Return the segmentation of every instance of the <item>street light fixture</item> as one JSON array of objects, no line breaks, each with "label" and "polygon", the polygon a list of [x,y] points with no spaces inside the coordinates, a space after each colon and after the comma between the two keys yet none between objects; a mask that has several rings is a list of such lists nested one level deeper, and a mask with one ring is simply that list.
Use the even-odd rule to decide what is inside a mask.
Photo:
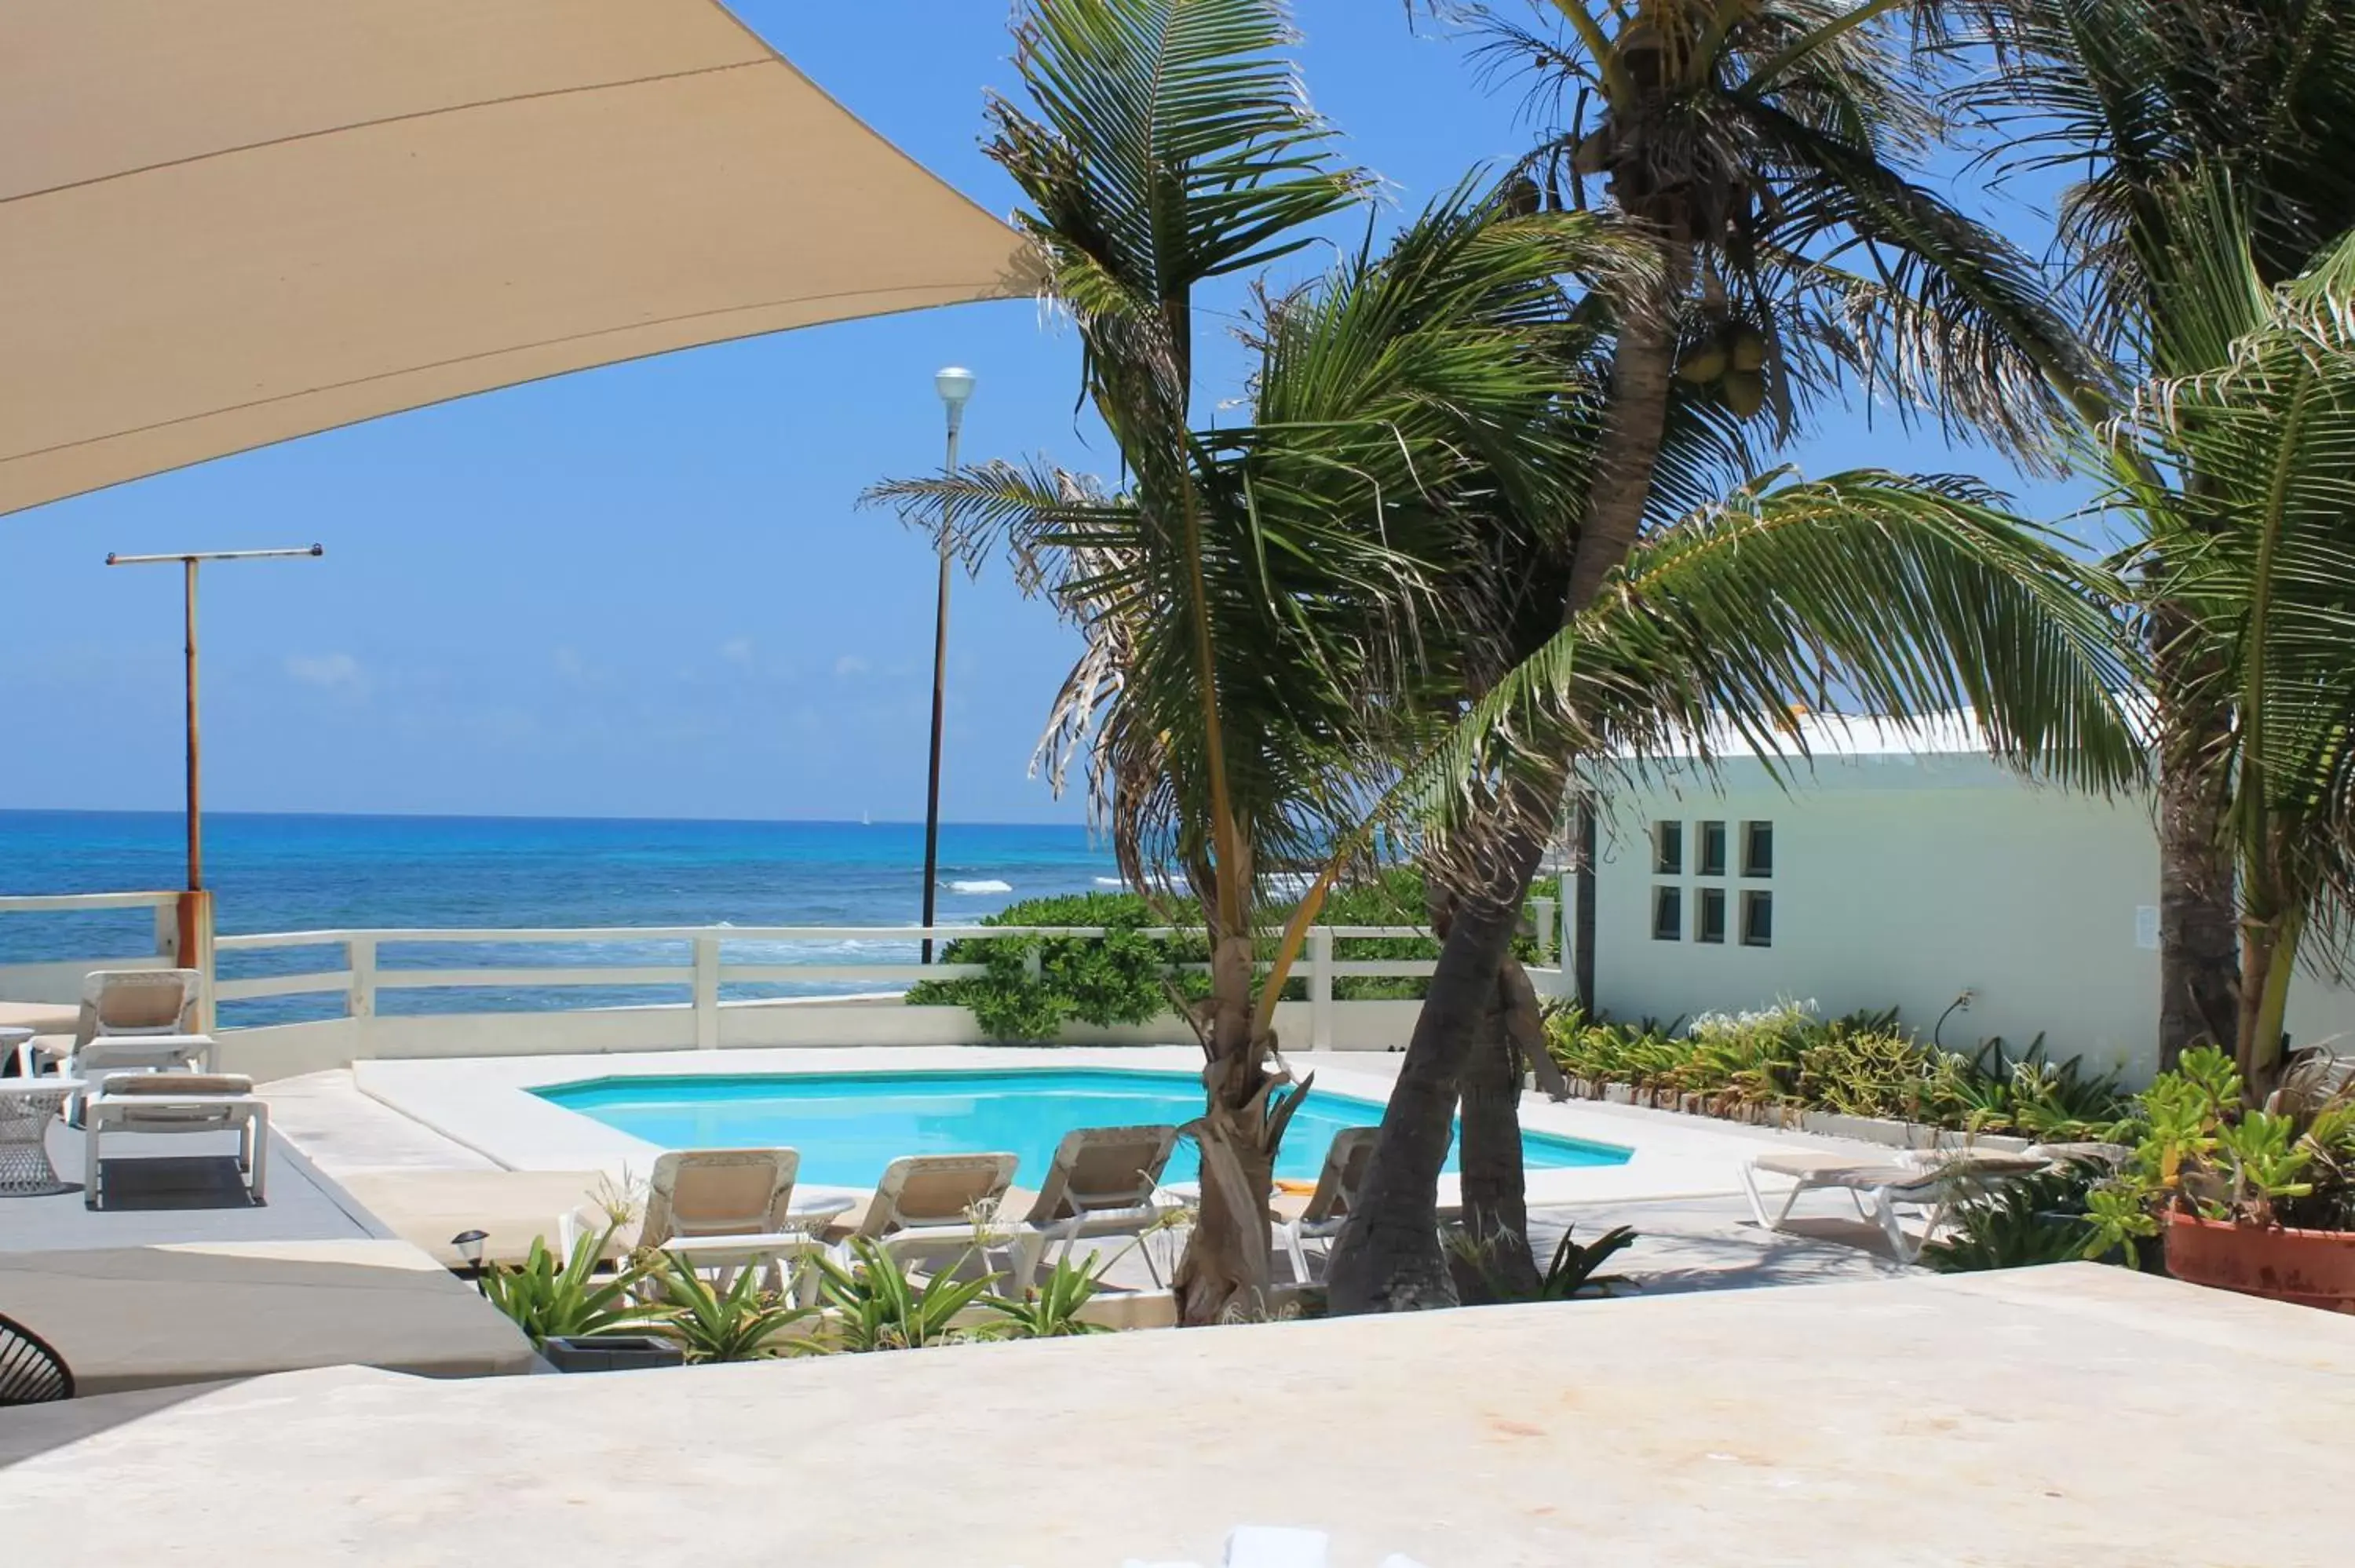
[{"label": "street light fixture", "polygon": [[[928,934],[935,919],[938,865],[939,815],[943,740],[945,673],[952,574],[954,506],[945,500],[939,538],[938,577],[922,923]],[[954,477],[959,467],[959,445],[964,408],[975,389],[976,376],[967,369],[952,366],[936,373],[935,387],[946,415],[946,472]],[[922,943],[922,963],[932,963],[934,941],[927,934]]]},{"label": "street light fixture", "polygon": [[[104,562],[109,567],[177,563],[184,570],[186,744],[186,887],[178,913],[179,948],[176,961],[183,968],[209,969],[208,952],[211,925],[203,877],[198,701],[197,580],[200,564],[270,559],[323,557],[324,546],[315,544],[303,548],[146,555],[108,554]],[[202,1005],[208,1014],[209,1000]]]}]

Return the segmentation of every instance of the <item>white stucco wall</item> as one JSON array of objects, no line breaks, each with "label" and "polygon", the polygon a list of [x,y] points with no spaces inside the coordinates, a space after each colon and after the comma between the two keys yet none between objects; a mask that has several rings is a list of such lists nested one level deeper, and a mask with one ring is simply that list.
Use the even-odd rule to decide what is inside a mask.
[{"label": "white stucco wall", "polygon": [[[1925,1034],[1961,991],[1976,992],[1969,1010],[1945,1024],[1944,1044],[1969,1047],[1994,1034],[2019,1047],[2041,1033],[2056,1055],[2076,1054],[2141,1082],[2156,1068],[2158,953],[2141,945],[2158,902],[2157,840],[2145,801],[2109,802],[2023,784],[1979,757],[1878,755],[1822,760],[1785,793],[1751,760],[1727,765],[1721,791],[1703,785],[1622,792],[1600,828],[1595,943],[1596,1002],[1613,1016],[1669,1018],[1764,1006],[1783,998],[1815,1001],[1826,1014],[1899,1005],[1904,1022]],[[2355,1034],[2355,994],[2303,978],[2291,1005],[2290,1028],[2298,1044]],[[1775,867],[1771,880],[1740,876],[1740,823],[1754,820],[1775,823]],[[1691,941],[1697,889],[1710,885],[1729,889],[1729,941],[1721,947]],[[1739,892],[1772,888],[1775,903],[1773,947],[1740,945]],[[1685,875],[1654,875],[1649,827],[1661,819],[1685,822]],[[1699,821],[1728,821],[1732,862],[1724,879],[1699,877]],[[1685,888],[1684,940],[1652,938],[1652,889],[1671,882]]]}]

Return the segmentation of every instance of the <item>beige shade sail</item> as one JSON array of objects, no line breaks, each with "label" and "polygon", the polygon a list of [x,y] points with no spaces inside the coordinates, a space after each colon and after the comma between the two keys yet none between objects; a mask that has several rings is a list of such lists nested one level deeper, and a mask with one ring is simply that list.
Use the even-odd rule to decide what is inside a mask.
[{"label": "beige shade sail", "polygon": [[1017,235],[861,125],[713,0],[0,0],[0,514],[394,411],[602,364],[815,323],[1021,293],[1031,288]]}]

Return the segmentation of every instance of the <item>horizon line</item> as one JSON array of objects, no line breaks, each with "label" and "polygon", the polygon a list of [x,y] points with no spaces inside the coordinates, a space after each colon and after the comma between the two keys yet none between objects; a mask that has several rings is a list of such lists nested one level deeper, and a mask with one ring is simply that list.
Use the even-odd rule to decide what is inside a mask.
[{"label": "horizon line", "polygon": [[[617,822],[684,823],[743,826],[924,827],[923,820],[890,818],[867,821],[850,818],[801,817],[672,816],[641,813],[594,815],[508,811],[395,811],[263,810],[208,808],[203,814],[207,821],[226,818],[285,818],[356,821]],[[92,808],[0,806],[0,816],[162,817],[182,821],[186,811],[177,808]],[[1017,821],[943,818],[941,827],[1071,828],[1091,831],[1086,821]]]}]

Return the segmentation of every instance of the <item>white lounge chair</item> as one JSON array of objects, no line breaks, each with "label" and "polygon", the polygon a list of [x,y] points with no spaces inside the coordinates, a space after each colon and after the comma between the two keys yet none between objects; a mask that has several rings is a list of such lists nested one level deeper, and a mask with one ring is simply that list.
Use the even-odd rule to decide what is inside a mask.
[{"label": "white lounge chair", "polygon": [[1380,1132],[1378,1127],[1347,1128],[1335,1135],[1308,1202],[1296,1216],[1287,1218],[1279,1213],[1274,1218],[1276,1239],[1291,1258],[1295,1279],[1303,1285],[1313,1280],[1304,1243],[1312,1240],[1329,1245],[1343,1227],[1363,1181]]},{"label": "white lounge chair", "polygon": [[[1797,1152],[1761,1155],[1741,1166],[1741,1176],[1758,1224],[1770,1232],[1781,1232],[1799,1197],[1815,1191],[1847,1192],[1860,1216],[1879,1223],[1897,1260],[1912,1264],[1958,1204],[1990,1181],[2042,1171],[2051,1162],[2042,1156],[1965,1150],[1894,1153],[1887,1158],[1863,1159],[1837,1154]],[[1788,1178],[1794,1182],[1771,1219],[1757,1180],[1761,1174]],[[1925,1215],[1919,1238],[1910,1235],[1899,1220],[1900,1207],[1919,1210]]]},{"label": "white lounge chair", "polygon": [[1018,1157],[1008,1152],[968,1155],[909,1156],[896,1160],[884,1171],[860,1224],[843,1245],[846,1255],[849,1240],[873,1240],[904,1266],[909,1259],[934,1259],[947,1255],[954,1263],[988,1245],[994,1227],[978,1222],[993,1220],[1018,1168]]},{"label": "white lounge chair", "polygon": [[[852,1198],[831,1198],[796,1206],[792,1201],[798,1172],[798,1152],[791,1149],[670,1150],[658,1158],[650,1181],[644,1217],[629,1250],[654,1248],[679,1256],[695,1268],[719,1271],[723,1288],[738,1268],[766,1267],[781,1290],[789,1264],[824,1250],[818,1235],[826,1221],[855,1206]],[[581,1210],[559,1215],[559,1246],[568,1256],[591,1221]]]},{"label": "white lounge chair", "polygon": [[101,1145],[107,1133],[145,1135],[235,1132],[240,1136],[239,1170],[253,1202],[264,1202],[269,1118],[267,1102],[253,1093],[252,1079],[242,1075],[117,1073],[92,1086],[83,1100],[85,1204],[91,1208],[103,1207]]},{"label": "white lounge chair", "polygon": [[[69,1043],[40,1036],[21,1046],[21,1069],[29,1076],[44,1055],[55,1056],[59,1043],[68,1045],[59,1070],[65,1076],[93,1084],[110,1074],[135,1071],[201,1071],[209,1065],[215,1042],[193,1028],[203,977],[194,969],[165,970],[100,970],[85,975],[76,1029]],[[81,1106],[80,1097],[69,1103],[67,1116],[70,1124],[80,1125]]]},{"label": "white lounge chair", "polygon": [[[1037,1199],[1017,1231],[1013,1269],[1007,1284],[1016,1293],[1030,1287],[1049,1249],[1060,1244],[1058,1262],[1068,1258],[1077,1240],[1101,1236],[1138,1235],[1159,1220],[1165,1206],[1156,1198],[1160,1176],[1179,1136],[1174,1125],[1082,1128],[1067,1134],[1060,1144]],[[1162,1284],[1160,1270],[1146,1248],[1146,1262],[1156,1286]]]}]

